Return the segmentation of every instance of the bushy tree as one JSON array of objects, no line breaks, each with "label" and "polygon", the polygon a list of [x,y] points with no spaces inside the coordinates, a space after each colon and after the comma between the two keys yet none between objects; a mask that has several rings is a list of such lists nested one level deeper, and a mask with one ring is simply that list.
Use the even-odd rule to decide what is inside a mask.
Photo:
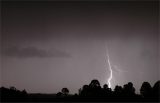
[{"label": "bushy tree", "polygon": [[158,81],[154,84],[153,89],[153,96],[155,97],[159,97],[160,95],[160,81]]},{"label": "bushy tree", "polygon": [[93,79],[89,85],[89,87],[93,88],[100,87],[100,82],[96,79],[94,79],[94,81]]},{"label": "bushy tree", "polygon": [[66,88],[62,88],[61,92],[66,96],[69,94],[69,90]]},{"label": "bushy tree", "polygon": [[133,87],[133,83],[129,82],[127,83],[129,84],[125,84],[123,88],[123,94],[126,96],[130,97],[135,95],[135,88]]},{"label": "bushy tree", "polygon": [[140,92],[143,97],[150,97],[152,94],[152,88],[150,84],[151,83],[145,82],[143,82],[141,88],[140,87]]}]

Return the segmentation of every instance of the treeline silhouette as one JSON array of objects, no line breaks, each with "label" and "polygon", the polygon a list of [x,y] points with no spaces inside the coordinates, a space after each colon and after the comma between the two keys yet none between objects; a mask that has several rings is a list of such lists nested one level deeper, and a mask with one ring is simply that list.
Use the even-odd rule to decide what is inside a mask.
[{"label": "treeline silhouette", "polygon": [[98,80],[95,79],[91,81],[92,82],[88,85],[83,85],[83,87],[79,89],[79,93],[77,94],[71,95],[73,94],[69,94],[69,89],[67,88],[62,88],[61,92],[59,92],[55,94],[41,94],[39,93],[35,94],[27,93],[26,90],[21,90],[23,91],[18,90],[14,87],[7,88],[3,87],[0,88],[1,103],[2,102],[50,102],[66,101],[84,102],[82,101],[89,102],[112,102],[160,102],[159,100],[160,86],[160,81],[157,81],[152,88],[149,82],[143,82],[141,87],[140,90],[140,94],[136,94],[135,91],[135,89],[132,82],[130,82],[124,85],[123,87],[117,85],[112,91],[108,86],[107,84],[104,84],[102,88]]}]

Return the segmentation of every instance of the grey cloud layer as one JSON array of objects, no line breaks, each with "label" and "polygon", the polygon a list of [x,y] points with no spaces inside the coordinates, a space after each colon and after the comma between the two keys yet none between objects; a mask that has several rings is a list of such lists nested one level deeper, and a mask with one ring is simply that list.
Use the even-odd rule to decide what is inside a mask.
[{"label": "grey cloud layer", "polygon": [[71,55],[63,51],[55,50],[57,49],[50,50],[46,51],[48,50],[39,49],[35,47],[20,47],[12,46],[14,47],[6,48],[5,48],[4,52],[3,52],[5,56],[14,57],[22,58],[37,57],[41,58],[48,57],[54,57],[58,58],[71,57]]}]

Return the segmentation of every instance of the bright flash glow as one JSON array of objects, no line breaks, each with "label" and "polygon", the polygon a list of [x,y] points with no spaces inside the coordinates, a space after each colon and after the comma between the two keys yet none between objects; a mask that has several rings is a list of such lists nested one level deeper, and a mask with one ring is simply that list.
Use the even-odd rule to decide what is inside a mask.
[{"label": "bright flash glow", "polygon": [[112,69],[110,61],[109,54],[107,50],[107,60],[110,72],[110,75],[107,82],[108,82],[108,87],[111,88],[111,84],[112,74]]}]

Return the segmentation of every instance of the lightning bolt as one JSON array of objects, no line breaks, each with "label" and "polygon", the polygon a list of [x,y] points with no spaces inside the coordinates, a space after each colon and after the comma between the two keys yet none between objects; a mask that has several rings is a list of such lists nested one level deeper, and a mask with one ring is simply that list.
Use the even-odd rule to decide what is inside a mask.
[{"label": "lightning bolt", "polygon": [[111,84],[112,74],[112,70],[110,61],[108,49],[107,52],[107,61],[109,66],[110,74],[110,75],[107,82],[108,82],[108,87],[111,88]]}]

